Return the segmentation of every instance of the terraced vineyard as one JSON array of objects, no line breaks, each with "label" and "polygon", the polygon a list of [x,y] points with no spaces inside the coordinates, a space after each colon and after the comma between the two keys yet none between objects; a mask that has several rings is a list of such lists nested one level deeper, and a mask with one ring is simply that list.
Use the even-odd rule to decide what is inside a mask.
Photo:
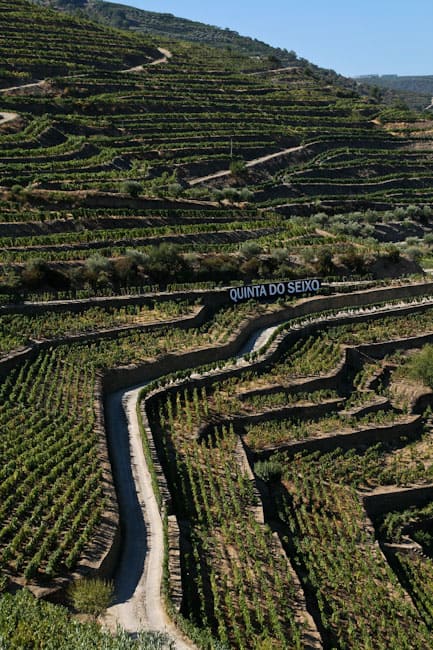
[{"label": "terraced vineyard", "polygon": [[[210,282],[307,274],[377,276],[416,272],[419,256],[410,241],[394,250],[388,244],[411,236],[400,223],[407,220],[421,237],[431,212],[430,133],[428,125],[412,115],[384,108],[368,95],[356,96],[351,85],[300,59],[276,74],[266,57],[252,57],[201,45],[116,31],[18,0],[1,5],[4,55],[0,113],[8,118],[0,124],[1,250],[0,282],[5,296],[35,289],[111,291],[124,287],[183,282]],[[180,263],[163,271],[152,258],[163,243],[176,248]],[[75,49],[60,47],[57,29],[68,36]],[[401,225],[387,230],[384,244],[381,225],[391,221]],[[43,53],[36,60],[32,47]]]},{"label": "terraced vineyard", "polygon": [[[400,565],[388,564],[375,539],[386,544],[379,525],[374,529],[371,519],[397,508],[426,502],[432,497],[432,466],[430,421],[419,414],[431,399],[431,390],[415,384],[409,402],[401,387],[397,369],[404,366],[408,354],[432,339],[431,308],[426,302],[424,307],[391,308],[392,316],[372,311],[361,318],[342,312],[334,317],[342,324],[333,326],[326,314],[316,320],[320,334],[310,334],[313,326],[306,321],[279,335],[278,341],[265,356],[251,365],[180,383],[179,387],[147,392],[145,406],[151,435],[171,493],[170,506],[179,524],[183,597],[179,612],[200,627],[206,624],[217,638],[233,647],[250,647],[251,638],[267,639],[275,647],[304,647],[312,635],[319,647],[429,647],[428,585],[420,593],[420,561],[413,543],[398,547]],[[296,592],[296,579],[291,588],[282,586],[282,581],[298,576],[307,599],[303,603],[304,624],[292,638],[279,638],[277,621],[290,630],[294,624],[285,619],[291,593]],[[275,557],[285,557],[286,566],[267,572],[259,562],[271,562],[262,556],[262,548],[272,549]],[[291,607],[302,621],[301,601],[295,599]],[[260,576],[260,583],[250,587],[246,576]],[[411,508],[409,517],[412,527],[417,520],[418,510]],[[430,531],[429,509],[420,521]],[[425,557],[431,551],[418,536]],[[259,541],[272,531],[275,541]],[[227,630],[236,631],[237,637],[227,637]],[[309,359],[313,356],[319,361],[313,368]],[[260,608],[253,598],[260,592]],[[417,595],[413,602],[405,590]],[[272,579],[268,588],[262,576]],[[256,568],[247,573],[251,560]],[[265,589],[275,593],[271,599]]]},{"label": "terraced vineyard", "polygon": [[[169,637],[110,638],[94,626],[82,627],[67,614],[23,594],[0,596],[0,644],[1,648],[66,646],[160,648],[294,648],[431,648],[432,502],[431,391],[411,370],[433,341],[433,287],[419,274],[431,258],[431,127],[420,115],[381,105],[372,95],[355,93],[352,84],[289,53],[290,65],[256,54],[122,31],[19,0],[0,2],[0,252],[0,592],[28,587],[37,596],[68,603],[68,584],[88,575],[115,579],[115,600],[102,621],[109,629],[168,631]],[[323,278],[322,295],[232,304],[229,285],[311,276]]]}]

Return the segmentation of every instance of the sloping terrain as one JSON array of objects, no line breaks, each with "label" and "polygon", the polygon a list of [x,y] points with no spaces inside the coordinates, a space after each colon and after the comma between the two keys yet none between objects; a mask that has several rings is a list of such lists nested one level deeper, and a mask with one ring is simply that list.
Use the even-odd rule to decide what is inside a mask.
[{"label": "sloping terrain", "polygon": [[118,69],[151,60],[155,57],[155,50],[139,41],[132,35],[127,35],[115,30],[108,30],[84,19],[70,18],[67,14],[41,9],[25,1],[15,0],[10,3],[1,3],[1,14],[2,38],[0,44],[0,88],[26,83],[53,76],[93,73],[97,70],[107,70]]},{"label": "sloping terrain", "polygon": [[[432,481],[431,422],[419,414],[432,397],[429,388],[414,384],[411,394],[399,391],[398,371],[408,360],[401,351],[419,348],[432,340],[431,305],[385,307],[329,313],[288,324],[267,354],[243,367],[230,366],[210,376],[195,373],[193,378],[144,392],[147,435],[156,447],[156,471],[163,467],[169,490],[168,502],[178,521],[179,547],[173,546],[172,578],[177,589],[176,553],[180,553],[183,590],[180,611],[194,626],[210,628],[217,639],[232,647],[253,647],[252,638],[264,639],[273,647],[322,647],[326,648],[395,647],[410,649],[429,647],[431,630],[431,517]],[[297,575],[307,598],[303,603],[297,594]],[[407,533],[403,544],[392,544],[402,528]],[[421,545],[407,537],[414,532]],[[302,633],[294,621],[304,621]],[[427,576],[420,591],[421,574]],[[268,573],[262,564],[273,569]]]},{"label": "sloping terrain", "polygon": [[[278,67],[268,58],[155,35],[144,37],[24,2],[0,2],[1,48],[0,151],[0,591],[28,586],[37,595],[65,601],[68,583],[84,575],[117,576],[113,622],[125,621],[132,633],[155,626],[172,630],[144,595],[159,589],[152,576],[162,574],[168,615],[197,648],[429,648],[432,622],[428,614],[433,597],[428,577],[420,594],[420,575],[431,575],[429,511],[431,496],[431,391],[404,373],[412,358],[432,340],[432,284],[412,275],[431,257],[432,122],[334,83],[334,76],[307,64]],[[261,304],[251,301],[234,305],[224,284],[301,278],[307,275],[324,279],[321,295]],[[152,544],[135,453],[140,435],[164,537],[165,563],[149,571],[147,545]],[[60,620],[50,631],[27,597],[18,600],[22,610],[13,643],[39,646],[63,630]],[[0,646],[4,641],[13,600],[0,597]],[[134,435],[130,439],[118,395],[134,386],[126,406]],[[122,556],[130,531],[140,530],[133,557]],[[126,475],[129,509],[115,483]],[[251,344],[278,328],[260,353]],[[103,642],[94,629],[94,647]]]},{"label": "sloping terrain", "polygon": [[[417,131],[413,116],[385,110],[373,99],[333,84],[323,71],[306,66],[276,71],[268,60],[186,43],[141,38],[90,24],[58,12],[47,12],[47,20],[41,21],[38,12],[47,11],[22,2],[3,5],[3,40],[9,52],[21,52],[12,86],[0,92],[2,114],[16,113],[20,119],[1,125],[0,184],[2,191],[0,231],[5,291],[16,285],[16,273],[22,278],[23,265],[38,257],[39,266],[29,268],[30,282],[25,279],[20,283],[28,288],[66,289],[88,283],[145,285],[186,280],[211,281],[313,272],[329,275],[371,274],[377,260],[382,274],[402,272],[396,252],[393,259],[366,235],[375,233],[371,222],[392,218],[392,209],[410,210],[409,218],[427,217],[431,195],[430,134],[426,127]],[[184,259],[164,275],[150,266],[147,253],[163,243],[177,246]],[[62,30],[71,29],[71,49],[62,46],[54,30],[57,19]],[[32,51],[36,45],[43,54],[39,65],[50,72],[48,81],[28,82],[42,75]],[[326,218],[323,214],[346,215],[346,232]],[[30,13],[39,27],[31,30],[18,16]],[[356,249],[345,246],[345,236],[360,236]],[[399,119],[400,131],[385,128],[387,121]],[[97,254],[96,262],[83,271],[83,261]],[[24,77],[22,87],[16,87],[16,75]],[[125,255],[131,249],[139,250],[140,255]],[[321,212],[321,220],[305,219]],[[353,213],[363,209],[365,218]]]},{"label": "sloping terrain", "polygon": [[356,77],[356,81],[383,89],[386,91],[396,91],[401,98],[411,107],[419,110],[423,110],[432,103],[433,89],[433,76],[411,76],[389,75],[365,75]]},{"label": "sloping terrain", "polygon": [[288,65],[296,60],[295,53],[273,47],[261,41],[244,36],[228,28],[224,29],[199,22],[185,19],[168,13],[160,13],[143,10],[123,4],[100,1],[76,0],[36,0],[39,4],[75,13],[80,13],[92,19],[101,21],[108,25],[124,29],[132,30],[142,34],[151,34],[165,38],[172,38],[194,42],[215,47],[230,48],[247,55],[269,57],[273,62]]}]

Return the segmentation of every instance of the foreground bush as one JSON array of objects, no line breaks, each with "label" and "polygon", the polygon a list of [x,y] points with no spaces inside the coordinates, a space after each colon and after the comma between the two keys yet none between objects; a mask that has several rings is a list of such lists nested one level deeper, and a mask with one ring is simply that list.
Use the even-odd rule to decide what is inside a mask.
[{"label": "foreground bush", "polygon": [[14,596],[7,594],[0,597],[0,649],[5,650],[31,650],[35,649],[54,650],[68,650],[77,649],[94,650],[102,648],[106,650],[173,650],[173,644],[165,636],[158,633],[140,633],[137,639],[133,640],[124,632],[120,630],[114,638],[110,633],[101,630],[97,624],[82,624],[73,619],[65,608],[49,604],[43,601],[36,600],[28,591],[23,590]]},{"label": "foreground bush", "polygon": [[96,617],[103,613],[112,603],[114,590],[112,582],[96,579],[83,579],[72,584],[69,590],[69,597],[75,609],[79,612],[91,615]]}]

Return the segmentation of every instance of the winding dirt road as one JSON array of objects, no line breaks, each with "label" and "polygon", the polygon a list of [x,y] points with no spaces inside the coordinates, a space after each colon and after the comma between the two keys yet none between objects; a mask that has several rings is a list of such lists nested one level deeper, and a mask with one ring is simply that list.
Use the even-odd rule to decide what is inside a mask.
[{"label": "winding dirt road", "polygon": [[[119,71],[124,73],[141,71],[149,65],[157,65],[165,63],[172,57],[172,53],[168,49],[162,48],[157,48],[161,55],[161,58],[156,59],[153,61],[130,68]],[[16,92],[27,89],[33,88],[42,87],[47,83],[48,79],[44,79],[38,81],[14,86],[0,89],[0,94],[4,94]],[[71,75],[67,77],[68,79],[81,78],[85,78],[87,75],[81,74],[79,75]]]},{"label": "winding dirt road", "polygon": [[[119,625],[130,633],[146,630],[164,632],[174,641],[176,650],[190,650],[196,647],[192,643],[183,638],[180,632],[169,619],[166,613],[161,592],[164,546],[162,521],[152,485],[152,480],[144,455],[136,410],[139,393],[146,383],[126,390],[118,391],[108,398],[105,412],[107,432],[112,458],[112,464],[121,515],[123,544],[121,557],[115,577],[115,603],[108,609],[104,619],[105,625],[113,630]],[[239,352],[238,357],[258,349],[265,344],[277,327],[276,325],[254,333]]]},{"label": "winding dirt road", "polygon": [[[280,158],[292,153],[305,150],[312,146],[314,143],[308,143],[310,144],[301,145],[285,149],[275,153],[269,154],[263,156],[246,162],[245,164],[246,168],[251,168],[267,162],[271,160]],[[192,186],[209,181],[231,175],[229,168],[206,176],[193,179],[189,181],[189,185]]]},{"label": "winding dirt road", "polygon": [[172,53],[168,49],[162,48],[157,48],[161,54],[161,58],[156,59],[150,63],[142,64],[120,71],[123,73],[139,72],[144,70],[147,66],[151,66],[163,64],[168,62],[168,59],[172,58]]},{"label": "winding dirt road", "polygon": [[122,523],[122,533],[123,545],[121,559],[115,577],[115,602],[108,610],[104,620],[107,626],[114,629],[119,625],[130,633],[136,633],[141,630],[163,631],[173,639],[177,650],[188,650],[194,647],[191,643],[187,643],[166,615],[161,593],[163,559],[164,547],[162,521],[153,490],[151,478],[144,455],[136,410],[138,395],[143,385],[126,391],[120,391],[111,396],[106,410],[107,430],[111,448],[116,450],[112,455],[113,472],[115,477]]},{"label": "winding dirt road", "polygon": [[41,80],[39,81],[6,88],[0,89],[0,94],[3,93],[3,94],[15,91],[19,91],[23,89],[38,87],[40,87],[47,81],[45,80]]}]

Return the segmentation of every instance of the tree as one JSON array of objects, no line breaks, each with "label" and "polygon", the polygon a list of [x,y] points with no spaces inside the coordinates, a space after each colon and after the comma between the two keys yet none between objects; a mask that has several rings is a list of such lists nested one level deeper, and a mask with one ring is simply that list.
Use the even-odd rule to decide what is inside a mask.
[{"label": "tree", "polygon": [[127,194],[134,198],[138,197],[142,190],[142,186],[139,182],[130,180],[132,181],[125,181],[122,186],[122,191]]},{"label": "tree", "polygon": [[327,247],[322,247],[319,251],[317,255],[317,260],[316,264],[317,272],[325,275],[334,271],[335,267],[333,261],[333,254],[331,249]]},{"label": "tree", "polygon": [[24,269],[22,273],[22,281],[25,286],[29,288],[34,289],[41,287],[44,283],[46,278],[47,266],[45,262],[41,259],[31,259],[26,262]]},{"label": "tree", "polygon": [[262,247],[254,241],[249,241],[242,244],[240,248],[240,253],[242,257],[248,260],[259,255],[262,251]]},{"label": "tree", "polygon": [[171,279],[174,280],[183,280],[187,274],[189,269],[185,260],[179,251],[178,247],[174,244],[162,243],[157,247],[153,247],[149,252],[148,257],[145,263],[145,269],[153,281],[164,283]]}]

